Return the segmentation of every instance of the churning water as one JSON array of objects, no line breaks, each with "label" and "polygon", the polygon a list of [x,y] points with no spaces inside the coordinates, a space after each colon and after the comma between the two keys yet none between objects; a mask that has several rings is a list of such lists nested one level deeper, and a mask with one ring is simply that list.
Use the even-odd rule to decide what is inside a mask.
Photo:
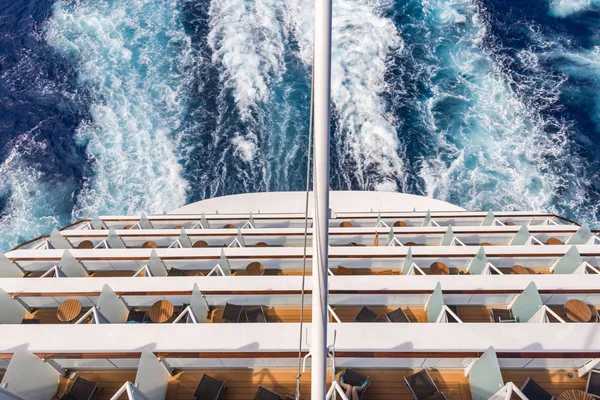
[{"label": "churning water", "polygon": [[[0,1],[0,246],[4,251],[19,242],[92,213],[117,214],[157,213],[208,197],[252,191],[303,190],[309,108],[313,13],[311,1],[289,0],[61,0],[42,2],[31,0]],[[593,0],[333,0],[331,176],[333,189],[393,190],[433,196],[472,209],[529,209],[555,212],[597,225],[599,215],[600,64],[600,2]]]}]

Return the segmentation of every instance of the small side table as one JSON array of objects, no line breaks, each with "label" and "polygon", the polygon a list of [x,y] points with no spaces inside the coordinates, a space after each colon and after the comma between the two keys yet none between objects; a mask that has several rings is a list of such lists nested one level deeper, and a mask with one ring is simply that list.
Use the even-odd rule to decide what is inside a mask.
[{"label": "small side table", "polygon": [[520,265],[513,265],[511,268],[511,274],[529,274],[529,271],[524,267]]},{"label": "small side table", "polygon": [[574,299],[571,299],[566,302],[564,306],[565,311],[567,316],[571,321],[576,322],[589,322],[592,317],[592,313],[590,308],[587,304],[582,301]]},{"label": "small side table", "polygon": [[174,306],[170,301],[166,300],[159,300],[153,304],[148,314],[150,319],[154,322],[159,323],[163,323],[170,319],[173,314],[174,310]]},{"label": "small side table", "polygon": [[263,265],[261,263],[257,262],[251,262],[246,268],[246,274],[252,276],[260,276],[264,275],[264,271],[265,269]]},{"label": "small side table", "polygon": [[565,244],[559,239],[554,237],[550,237],[552,238],[547,239],[546,244],[549,245],[561,245]]},{"label": "small side table", "polygon": [[430,269],[430,274],[433,275],[449,275],[449,269],[447,265],[441,262],[435,262],[431,264]]},{"label": "small side table", "polygon": [[65,322],[70,322],[74,320],[78,317],[81,312],[82,307],[80,302],[75,299],[67,299],[60,304],[57,310],[57,317],[60,321]]},{"label": "small side table", "polygon": [[84,240],[77,245],[77,249],[93,249],[94,246],[92,241],[88,240]]}]

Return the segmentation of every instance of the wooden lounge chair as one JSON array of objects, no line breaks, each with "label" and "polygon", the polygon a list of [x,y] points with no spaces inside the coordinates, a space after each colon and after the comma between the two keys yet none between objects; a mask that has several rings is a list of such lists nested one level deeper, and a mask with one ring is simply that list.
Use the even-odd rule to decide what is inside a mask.
[{"label": "wooden lounge chair", "polygon": [[596,398],[600,399],[600,370],[593,370],[589,372],[586,388],[586,393],[587,393]]},{"label": "wooden lounge chair", "polygon": [[277,393],[266,388],[262,386],[258,386],[260,387],[255,395],[254,400],[281,400],[281,396]]},{"label": "wooden lounge chair", "polygon": [[374,312],[368,308],[369,307],[364,306],[355,317],[355,322],[374,322],[378,319],[379,315]]},{"label": "wooden lounge chair", "polygon": [[388,322],[399,323],[410,323],[410,321],[402,309],[403,308],[399,308],[391,312],[385,314],[386,318]]},{"label": "wooden lounge chair", "polygon": [[203,374],[199,382],[195,391],[194,390],[193,398],[197,400],[219,400],[222,394],[225,389],[225,382],[220,381],[205,374]]},{"label": "wooden lounge chair", "polygon": [[262,306],[260,307],[245,311],[245,315],[248,322],[253,323],[262,323],[267,322],[266,319]]},{"label": "wooden lounge chair", "polygon": [[446,397],[438,389],[427,370],[424,369],[419,372],[408,377],[404,377],[405,385],[412,397],[416,400],[420,400],[433,395],[438,394],[434,397],[437,399],[445,399]]},{"label": "wooden lounge chair", "polygon": [[93,400],[96,396],[100,390],[99,384],[97,383],[86,380],[78,376],[66,393],[61,396],[60,400]]},{"label": "wooden lounge chair", "polygon": [[492,309],[490,313],[491,319],[492,322],[501,323],[512,322],[516,322],[516,320],[513,315],[511,310],[509,309]]},{"label": "wooden lounge chair", "polygon": [[367,389],[370,385],[370,381],[368,376],[364,376],[356,372],[351,369],[345,369],[340,376],[340,382],[345,383],[352,386],[359,386],[363,388],[362,390],[358,392],[359,396],[359,399],[363,399],[362,398]]},{"label": "wooden lounge chair", "polygon": [[521,388],[521,390],[526,397],[530,400],[553,400],[554,397],[529,377],[528,377],[525,382]]},{"label": "wooden lounge chair", "polygon": [[226,303],[226,305],[223,312],[222,319],[226,322],[232,322],[236,323],[240,321],[242,315],[243,307],[241,306],[229,303]]}]

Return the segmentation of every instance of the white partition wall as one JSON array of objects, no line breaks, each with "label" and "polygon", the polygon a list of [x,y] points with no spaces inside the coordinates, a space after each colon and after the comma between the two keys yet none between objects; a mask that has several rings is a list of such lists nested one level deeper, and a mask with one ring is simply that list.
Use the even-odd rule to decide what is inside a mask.
[{"label": "white partition wall", "polygon": [[63,236],[57,229],[54,229],[51,233],[50,237],[49,237],[48,241],[53,249],[71,249],[72,247],[70,243]]},{"label": "white partition wall", "polygon": [[477,361],[475,361],[469,372],[469,383],[473,400],[487,400],[489,399],[504,386],[504,383],[497,357],[494,348],[490,346]]},{"label": "white partition wall", "polygon": [[167,276],[168,274],[167,270],[164,264],[160,259],[154,249],[151,253],[150,258],[147,265],[150,272],[152,276],[160,277],[161,276]]},{"label": "white partition wall", "polygon": [[61,259],[58,266],[64,275],[68,277],[84,277],[88,276],[88,273],[78,260],[73,256],[69,250],[65,250]]},{"label": "white partition wall", "polygon": [[24,274],[22,270],[15,264],[11,261],[2,253],[0,253],[0,277],[5,278],[21,278]]},{"label": "white partition wall", "polygon": [[104,285],[97,305],[97,309],[101,316],[109,323],[126,323],[129,313],[129,309],[125,304],[108,285]]},{"label": "white partition wall", "polygon": [[443,310],[445,305],[442,292],[440,283],[438,282],[435,288],[433,293],[430,297],[427,303],[426,308],[428,322],[436,322]]},{"label": "white partition wall", "polygon": [[8,398],[23,398],[29,400],[51,400],[56,393],[59,381],[59,372],[33,354],[26,350],[21,349],[15,351],[0,385],[5,390],[15,394],[20,397],[10,397],[10,394],[0,392],[0,400],[4,395]]},{"label": "white partition wall", "polygon": [[564,256],[559,259],[552,269],[554,274],[573,274],[582,265],[582,260],[579,252],[576,246],[572,246],[565,254]]},{"label": "white partition wall", "polygon": [[193,290],[190,305],[191,310],[198,323],[206,322],[208,318],[209,310],[208,304],[201,293],[197,285],[195,283]]},{"label": "white partition wall", "polygon": [[517,322],[528,322],[538,311],[543,305],[543,303],[536,286],[534,282],[531,282],[521,294],[516,299],[512,305],[511,309],[514,317],[516,318]]},{"label": "white partition wall", "polygon": [[145,348],[142,352],[135,380],[135,385],[139,391],[143,394],[146,399],[151,400],[164,400],[166,396],[168,383],[170,375],[165,366],[155,357],[153,353],[146,349]]},{"label": "white partition wall", "polygon": [[27,312],[27,310],[20,304],[2,289],[0,287],[0,324],[21,324]]},{"label": "white partition wall", "polygon": [[122,240],[113,229],[110,229],[108,235],[106,239],[106,243],[107,243],[109,248],[112,249],[125,249],[126,247],[123,241]]}]

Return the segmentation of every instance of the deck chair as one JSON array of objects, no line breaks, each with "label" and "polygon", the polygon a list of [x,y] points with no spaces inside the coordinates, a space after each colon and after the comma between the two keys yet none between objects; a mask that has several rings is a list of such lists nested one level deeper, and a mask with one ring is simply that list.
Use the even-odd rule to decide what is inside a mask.
[{"label": "deck chair", "polygon": [[[446,399],[446,397],[440,392],[429,374],[427,370],[423,369],[423,370],[408,377],[404,377],[405,385],[407,389],[411,395],[415,400],[420,400],[432,395],[437,394],[436,398]],[[443,397],[438,397],[441,395]]]},{"label": "deck chair", "polygon": [[184,270],[176,268],[172,268],[168,270],[167,276],[184,276],[185,272]]},{"label": "deck chair", "polygon": [[552,400],[555,398],[538,384],[529,377],[528,377],[525,382],[521,388],[521,390],[526,397],[530,400]]},{"label": "deck chair", "polygon": [[146,318],[146,314],[144,311],[130,310],[129,313],[127,321],[129,323],[144,323],[147,321]]},{"label": "deck chair", "polygon": [[260,307],[245,311],[245,315],[248,322],[253,323],[263,323],[267,322],[265,314],[263,309],[262,306]]},{"label": "deck chair", "polygon": [[593,370],[589,373],[585,392],[596,398],[600,399],[600,370]]},{"label": "deck chair", "polygon": [[354,318],[355,322],[374,322],[378,319],[379,315],[374,312],[367,307],[365,305]]},{"label": "deck chair", "polygon": [[516,320],[513,315],[511,310],[509,309],[492,309],[490,313],[491,321],[492,322],[501,323],[505,323],[516,322]]},{"label": "deck chair", "polygon": [[225,389],[225,382],[220,381],[205,374],[203,374],[199,382],[195,391],[194,390],[193,398],[197,400],[219,400],[222,394]]},{"label": "deck chair", "polygon": [[255,395],[254,400],[281,400],[281,396],[277,393],[266,388],[262,386],[258,386],[260,387]]},{"label": "deck chair", "polygon": [[78,376],[66,393],[61,396],[60,400],[93,400],[96,396],[100,390],[99,384],[97,383],[86,380]]},{"label": "deck chair", "polygon": [[399,323],[410,323],[410,321],[402,309],[403,308],[399,308],[391,312],[385,314],[386,318],[388,322]]},{"label": "deck chair", "polygon": [[223,312],[222,319],[226,322],[240,322],[241,317],[242,315],[243,307],[241,306],[229,303],[226,303],[226,305]]},{"label": "deck chair", "polygon": [[350,369],[345,369],[339,378],[340,382],[348,384],[352,386],[359,386],[363,388],[363,390],[359,392],[359,399],[363,399],[362,398],[367,389],[370,385],[370,381],[368,376],[364,376]]}]

